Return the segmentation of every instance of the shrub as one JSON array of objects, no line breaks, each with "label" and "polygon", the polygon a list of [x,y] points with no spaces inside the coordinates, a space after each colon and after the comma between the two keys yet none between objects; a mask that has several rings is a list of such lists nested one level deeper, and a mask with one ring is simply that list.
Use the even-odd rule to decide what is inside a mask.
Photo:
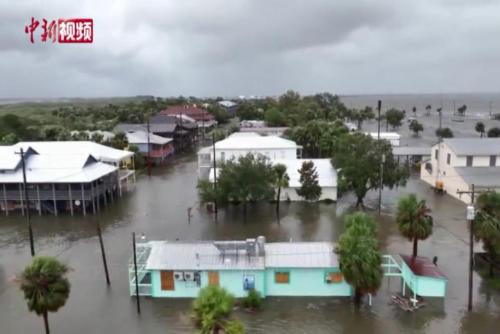
[{"label": "shrub", "polygon": [[252,289],[248,291],[248,295],[244,298],[243,303],[244,307],[248,309],[255,310],[260,309],[262,304],[262,300],[260,292],[259,292],[254,289]]}]

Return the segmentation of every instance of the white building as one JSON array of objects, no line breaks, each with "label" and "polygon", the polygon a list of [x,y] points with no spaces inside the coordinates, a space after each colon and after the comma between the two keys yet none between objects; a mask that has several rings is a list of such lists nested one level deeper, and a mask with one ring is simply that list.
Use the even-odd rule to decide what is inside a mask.
[{"label": "white building", "polygon": [[300,201],[305,200],[297,194],[296,190],[301,187],[299,170],[302,166],[302,163],[306,161],[312,161],[318,174],[318,183],[322,190],[319,200],[328,200],[337,201],[337,174],[331,163],[331,159],[296,159],[290,160],[282,159],[272,160],[272,164],[284,164],[287,168],[287,174],[289,177],[289,186],[283,189],[280,196],[283,201]]},{"label": "white building", "polygon": [[421,166],[421,179],[428,183],[433,187],[436,187],[438,182],[442,184],[443,189],[450,195],[466,203],[470,203],[470,196],[466,195],[458,195],[457,190],[469,190],[472,184],[478,189],[483,189],[500,190],[500,138],[451,138],[446,139],[432,147],[430,160],[424,161]]},{"label": "white building", "polygon": [[[380,132],[380,139],[384,140],[388,140],[394,148],[395,147],[400,146],[400,143],[401,135],[395,132]],[[372,132],[370,133],[365,133],[376,139],[378,139],[378,132]]]},{"label": "white building", "polygon": [[[238,132],[232,134],[225,139],[215,143],[216,161],[225,161],[229,159],[247,155],[248,153],[261,154],[272,160],[275,159],[296,159],[301,157],[302,151],[302,147],[298,145],[293,141],[276,136],[262,136],[253,132],[244,133]],[[198,155],[199,177],[206,177],[210,168],[213,166],[213,147],[209,146],[199,150]]]}]

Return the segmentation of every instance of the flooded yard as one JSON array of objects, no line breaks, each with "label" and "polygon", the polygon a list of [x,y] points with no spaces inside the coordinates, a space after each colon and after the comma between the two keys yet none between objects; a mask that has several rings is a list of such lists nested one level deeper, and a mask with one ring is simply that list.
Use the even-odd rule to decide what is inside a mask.
[{"label": "flooded yard", "polygon": [[[137,316],[135,301],[128,293],[127,264],[132,251],[131,232],[142,233],[149,239],[191,240],[238,239],[265,235],[268,241],[305,240],[336,240],[343,231],[342,216],[351,210],[352,197],[341,198],[337,204],[294,203],[281,205],[281,221],[277,222],[273,204],[250,207],[245,218],[241,209],[236,207],[220,210],[217,221],[199,204],[196,191],[196,156],[177,157],[169,166],[154,170],[152,178],[143,175],[138,178],[135,190],[95,217],[68,216],[34,216],[33,220],[37,254],[54,255],[71,267],[70,278],[72,289],[68,302],[58,313],[49,315],[53,333],[190,333],[194,331],[190,318],[191,301],[186,299],[174,300],[142,298],[142,314]],[[466,310],[467,298],[468,234],[465,222],[465,205],[449,197],[436,195],[414,175],[406,187],[383,192],[383,215],[378,219],[380,242],[384,253],[396,254],[411,251],[411,243],[399,236],[392,214],[397,198],[403,194],[413,192],[425,197],[433,212],[436,225],[432,237],[419,244],[420,255],[438,256],[440,268],[449,278],[446,300],[429,300],[428,306],[413,313],[406,313],[390,303],[390,296],[401,289],[399,278],[384,278],[382,290],[373,298],[373,307],[363,306],[356,310],[348,299],[336,298],[269,298],[265,300],[263,310],[252,314],[237,309],[236,316],[244,322],[248,333],[487,333],[497,332],[500,323],[500,292],[487,290],[479,276],[475,273],[474,300],[474,312],[469,314]],[[37,333],[42,331],[42,319],[29,312],[18,288],[12,280],[30,261],[26,224],[23,217],[1,216],[0,224],[0,321],[2,333]],[[95,219],[99,219],[102,225],[112,284],[110,288],[106,286],[95,228]],[[375,207],[378,193],[370,193],[366,201],[367,206]],[[193,207],[191,221],[187,215],[187,207]]]}]

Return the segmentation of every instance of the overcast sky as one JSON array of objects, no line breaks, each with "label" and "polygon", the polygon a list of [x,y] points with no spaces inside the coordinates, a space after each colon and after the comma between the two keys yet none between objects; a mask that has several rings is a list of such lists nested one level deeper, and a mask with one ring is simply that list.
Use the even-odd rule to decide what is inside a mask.
[{"label": "overcast sky", "polygon": [[[0,97],[90,97],[148,94],[159,96],[195,95],[201,96],[274,95],[291,88],[304,94],[325,91],[339,94],[480,92],[500,90],[500,1],[474,0],[365,0],[209,0],[131,1],[86,0],[24,1],[0,0]],[[40,26],[35,33],[35,44],[31,44],[23,29],[34,16],[37,20],[79,17],[94,18],[94,44],[59,44],[40,41]]]}]

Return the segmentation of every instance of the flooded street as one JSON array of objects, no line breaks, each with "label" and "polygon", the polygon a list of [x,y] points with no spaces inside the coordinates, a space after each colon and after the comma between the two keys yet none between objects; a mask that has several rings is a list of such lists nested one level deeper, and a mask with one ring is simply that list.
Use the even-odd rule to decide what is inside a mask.
[{"label": "flooded street", "polygon": [[[246,220],[238,207],[221,211],[217,222],[198,205],[196,191],[196,158],[192,155],[180,158],[167,167],[155,170],[153,177],[139,176],[135,191],[118,203],[104,211],[99,218],[103,227],[112,283],[110,288],[106,287],[93,218],[62,216],[33,217],[37,254],[55,255],[71,267],[70,278],[72,289],[68,302],[57,314],[49,314],[54,333],[192,333],[193,329],[189,316],[191,300],[142,299],[142,316],[136,315],[135,300],[128,295],[127,262],[131,253],[131,232],[144,233],[149,239],[236,239],[265,235],[269,241],[288,240],[336,240],[343,230],[342,215],[350,209],[351,197],[342,198],[337,204],[283,204],[280,222],[276,221],[273,205],[261,205],[250,209]],[[469,315],[466,311],[467,265],[468,254],[466,226],[464,222],[464,206],[456,200],[436,195],[414,177],[406,188],[383,192],[384,214],[380,220],[380,242],[384,252],[395,254],[411,251],[411,244],[400,237],[391,214],[397,197],[404,193],[415,191],[427,197],[437,225],[431,238],[418,246],[422,255],[439,257],[439,265],[450,280],[446,301],[432,300],[427,307],[412,314],[404,312],[389,303],[391,294],[400,290],[399,278],[384,279],[383,287],[375,298],[373,307],[364,306],[357,311],[348,300],[340,298],[270,298],[265,301],[263,311],[253,314],[237,311],[236,316],[243,320],[249,333],[425,333],[454,333],[492,333],[500,324],[500,293],[485,290],[479,277],[475,274],[475,288],[474,313]],[[22,217],[1,217],[0,222],[0,320],[2,333],[36,333],[42,331],[42,319],[28,312],[22,296],[12,279],[30,260],[25,221]],[[366,202],[368,206],[375,206],[377,196],[372,192]],[[187,220],[187,207],[194,207],[191,222]]]}]

